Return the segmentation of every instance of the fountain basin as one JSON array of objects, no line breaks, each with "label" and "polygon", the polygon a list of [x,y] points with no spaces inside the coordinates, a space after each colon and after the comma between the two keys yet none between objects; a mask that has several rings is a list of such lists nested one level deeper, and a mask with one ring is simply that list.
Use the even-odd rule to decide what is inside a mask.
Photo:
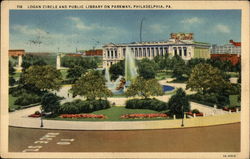
[{"label": "fountain basin", "polygon": [[169,92],[174,90],[175,88],[171,86],[167,85],[162,85],[163,91],[164,92]]}]

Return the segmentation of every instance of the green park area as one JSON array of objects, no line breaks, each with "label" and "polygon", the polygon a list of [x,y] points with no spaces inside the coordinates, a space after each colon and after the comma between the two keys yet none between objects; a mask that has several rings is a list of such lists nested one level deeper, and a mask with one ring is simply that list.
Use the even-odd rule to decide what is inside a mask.
[{"label": "green park area", "polygon": [[[200,103],[212,107],[216,104],[220,108],[228,107],[233,108],[240,105],[240,101],[241,83],[240,78],[237,83],[230,83],[229,77],[239,77],[240,65],[233,65],[228,62],[208,59],[192,59],[186,62],[179,56],[170,57],[166,56],[157,56],[153,59],[149,59],[145,58],[141,60],[134,59],[133,65],[129,62],[126,59],[114,64],[110,68],[102,69],[98,68],[101,62],[100,58],[92,58],[63,56],[61,60],[62,69],[56,69],[55,64],[51,64],[53,60],[46,60],[46,58],[32,55],[26,55],[23,57],[22,72],[15,72],[14,65],[10,60],[9,67],[9,110],[12,111],[25,108],[29,106],[40,104],[43,113],[49,114],[44,118],[59,120],[100,121],[155,120],[172,118],[174,114],[177,118],[181,118],[184,112],[191,112],[190,101]],[[125,106],[117,106],[109,101],[110,97],[121,98],[125,101]],[[170,86],[171,83],[184,84],[186,88],[184,89]],[[155,98],[160,95],[163,99],[169,99],[163,101]],[[93,117],[86,117],[81,114],[93,114]],[[69,90],[64,90],[65,85],[70,86]],[[186,90],[192,91],[192,94],[187,94]],[[163,114],[167,115],[163,117],[157,116]],[[124,114],[129,116],[121,118]],[[59,95],[64,93],[64,97]],[[66,116],[70,114],[74,116]],[[132,117],[134,113],[136,117]],[[146,114],[152,114],[147,116]]]},{"label": "green park area", "polygon": [[[168,118],[141,118],[125,119],[121,118],[122,115],[127,114],[149,114],[160,113],[157,111],[146,109],[126,109],[125,107],[119,106],[116,106],[106,109],[95,111],[89,114],[103,115],[106,117],[101,119],[97,118],[62,118],[58,116],[59,117],[53,118],[51,119],[56,120],[61,120],[78,121],[129,121],[134,120],[138,121],[153,120],[164,120]],[[47,118],[48,120],[51,118]]]}]

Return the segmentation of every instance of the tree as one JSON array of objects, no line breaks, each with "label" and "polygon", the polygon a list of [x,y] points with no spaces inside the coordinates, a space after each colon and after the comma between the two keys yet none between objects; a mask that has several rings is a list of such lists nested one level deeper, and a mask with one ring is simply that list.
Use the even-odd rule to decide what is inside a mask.
[{"label": "tree", "polygon": [[183,75],[187,72],[187,68],[185,64],[185,61],[179,56],[174,56],[171,60],[173,71],[173,77],[176,77],[177,80],[179,80],[183,79]]},{"label": "tree", "polygon": [[52,93],[47,93],[43,95],[41,99],[41,105],[42,105],[41,107],[44,112],[52,112],[52,114],[56,113],[60,106],[59,97],[55,95]]},{"label": "tree", "polygon": [[49,65],[45,65],[47,66],[32,66],[27,69],[23,76],[24,83],[27,85],[33,85],[42,91],[49,90],[59,90],[61,86],[62,78],[61,72],[54,67]]},{"label": "tree", "polygon": [[75,66],[80,66],[86,69],[92,69],[97,68],[99,60],[95,59],[97,58],[85,57],[77,57],[65,56],[61,59],[62,63],[62,66],[72,68]]},{"label": "tree", "polygon": [[16,81],[15,80],[13,76],[15,74],[15,70],[11,62],[9,60],[9,85],[12,86],[14,85]]},{"label": "tree", "polygon": [[190,88],[191,90],[198,91],[198,93],[204,94],[209,93],[218,93],[222,90],[224,90],[230,87],[230,83],[223,78],[223,75],[221,71],[217,68],[210,66],[212,65],[206,64],[197,64],[192,70],[191,74],[187,82],[186,88],[188,89]]},{"label": "tree", "polygon": [[74,96],[78,95],[83,96],[84,96],[88,99],[86,100],[95,100],[97,97],[101,99],[102,97],[106,98],[112,95],[112,93],[106,86],[104,77],[97,71],[93,71],[88,72],[79,78],[73,86],[72,85],[71,91],[72,91]]},{"label": "tree", "polygon": [[132,83],[128,89],[127,88],[126,95],[129,96],[136,96],[136,95],[144,97],[145,99],[151,96],[156,96],[165,94],[164,93],[162,87],[158,82],[156,79],[145,79],[141,77],[137,77]]},{"label": "tree", "polygon": [[39,66],[43,66],[47,65],[47,64],[43,58],[39,56],[28,55],[24,55],[26,56],[23,56],[23,61],[21,67],[22,65],[23,71],[27,69],[31,66],[37,65]]},{"label": "tree", "polygon": [[71,80],[73,84],[74,83],[75,83],[76,80],[80,77],[81,77],[82,74],[86,73],[86,69],[82,68],[84,67],[79,66],[75,66],[73,67],[68,69],[67,78]]},{"label": "tree", "polygon": [[187,96],[186,95],[185,90],[184,92],[182,88],[179,88],[176,93],[175,95],[171,96],[171,97],[168,102],[168,107],[170,111],[171,114],[179,116],[182,115],[183,112],[189,112],[190,110],[190,104]]},{"label": "tree", "polygon": [[111,75],[111,80],[113,80],[117,79],[120,75],[123,76],[124,76],[125,72],[125,61],[123,60],[121,61],[120,61],[117,63],[112,65],[109,70]]},{"label": "tree", "polygon": [[143,77],[145,79],[151,79],[155,78],[156,74],[156,70],[157,66],[155,62],[152,60],[150,60],[146,58],[143,59],[139,62],[138,69],[139,76]]}]

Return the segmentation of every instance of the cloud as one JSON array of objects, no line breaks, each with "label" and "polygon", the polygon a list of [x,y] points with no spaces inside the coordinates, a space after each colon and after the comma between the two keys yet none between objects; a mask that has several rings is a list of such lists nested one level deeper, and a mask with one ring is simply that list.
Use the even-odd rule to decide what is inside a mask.
[{"label": "cloud", "polygon": [[229,27],[229,26],[222,24],[218,24],[214,27],[214,31],[217,32],[226,33],[230,33],[231,31]]},{"label": "cloud", "polygon": [[180,23],[187,24],[200,24],[204,22],[204,20],[200,18],[196,17],[191,17],[193,18],[187,18],[180,21]]},{"label": "cloud", "polygon": [[13,30],[18,32],[22,34],[29,35],[37,35],[44,36],[48,34],[47,32],[41,29],[37,28],[32,28],[26,25],[14,25],[12,28]]},{"label": "cloud", "polygon": [[71,20],[74,24],[75,22],[75,27],[80,30],[89,30],[93,29],[93,27],[85,25],[83,21],[78,17],[67,17],[67,19]]},{"label": "cloud", "polygon": [[169,27],[165,25],[161,24],[153,24],[149,26],[149,29],[154,32],[157,33],[164,33],[168,30],[166,29],[169,29]]}]

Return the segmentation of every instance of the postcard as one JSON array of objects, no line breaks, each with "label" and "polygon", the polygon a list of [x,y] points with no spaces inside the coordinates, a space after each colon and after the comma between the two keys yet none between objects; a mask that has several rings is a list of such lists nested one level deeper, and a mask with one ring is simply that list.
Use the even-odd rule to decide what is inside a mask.
[{"label": "postcard", "polygon": [[1,158],[8,158],[243,158],[249,158],[249,3],[245,1],[103,1],[3,1],[1,8],[1,131]]}]

